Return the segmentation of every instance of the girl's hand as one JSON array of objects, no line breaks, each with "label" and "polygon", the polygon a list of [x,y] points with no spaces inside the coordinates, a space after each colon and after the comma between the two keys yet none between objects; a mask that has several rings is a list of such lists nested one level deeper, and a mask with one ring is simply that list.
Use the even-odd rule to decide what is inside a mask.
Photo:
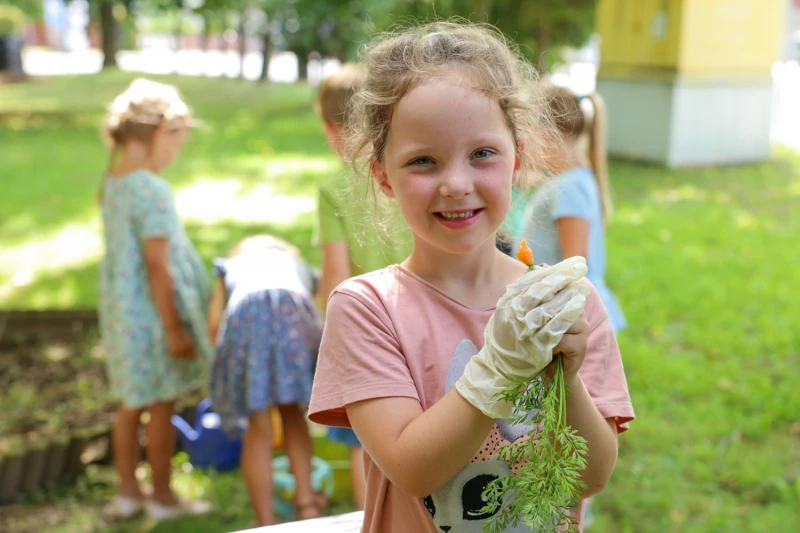
[{"label": "girl's hand", "polygon": [[[565,333],[561,340],[553,349],[553,354],[561,354],[563,363],[564,377],[568,381],[576,376],[585,358],[587,350],[590,328],[584,311]],[[548,368],[547,375],[551,377],[555,369],[555,365],[552,361]]]},{"label": "girl's hand", "polygon": [[[463,374],[456,383],[456,388],[461,395],[483,413],[492,418],[508,418],[513,405],[497,397],[499,393],[520,381],[529,381],[547,369],[552,360],[555,347],[561,343],[566,331],[576,331],[574,324],[581,314],[590,289],[585,284],[575,283],[587,273],[584,257],[573,257],[554,266],[530,271],[508,286],[506,293],[498,302],[496,309],[484,331],[485,346],[468,362]],[[579,354],[579,343],[572,339],[563,348]]]},{"label": "girl's hand", "polygon": [[167,331],[167,341],[169,353],[174,357],[180,359],[192,359],[195,357],[194,344],[192,337],[186,328],[182,327],[178,327]]}]

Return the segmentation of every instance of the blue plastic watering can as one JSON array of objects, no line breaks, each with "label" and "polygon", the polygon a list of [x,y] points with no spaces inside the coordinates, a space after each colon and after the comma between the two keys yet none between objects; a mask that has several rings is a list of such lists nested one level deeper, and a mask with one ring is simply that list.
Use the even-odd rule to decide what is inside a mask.
[{"label": "blue plastic watering can", "polygon": [[173,415],[171,420],[179,435],[182,445],[189,455],[192,466],[203,468],[213,468],[219,471],[231,470],[239,466],[241,454],[242,443],[241,439],[229,437],[223,430],[219,415],[211,411],[211,400],[207,398],[200,402],[197,407],[194,427],[181,417],[177,415]]}]

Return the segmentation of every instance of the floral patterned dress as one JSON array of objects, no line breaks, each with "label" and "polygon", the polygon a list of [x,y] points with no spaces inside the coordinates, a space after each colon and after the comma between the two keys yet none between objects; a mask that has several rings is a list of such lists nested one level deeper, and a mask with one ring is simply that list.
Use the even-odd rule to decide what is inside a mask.
[{"label": "floral patterned dress", "polygon": [[322,331],[321,318],[311,297],[317,276],[306,264],[290,252],[277,247],[242,254],[227,260],[215,260],[216,273],[224,282],[228,299],[217,339],[217,353],[212,371],[210,388],[213,408],[220,416],[225,430],[234,436],[239,433],[247,416],[266,409],[275,404],[307,404],[310,400],[313,378]]},{"label": "floral patterned dress", "polygon": [[[105,178],[102,201],[103,228],[106,251],[100,266],[100,287],[99,318],[112,394],[130,408],[144,407],[159,401],[171,401],[206,384],[213,353],[206,326],[206,311],[210,294],[210,283],[204,265],[179,220],[174,207],[174,199],[169,185],[161,178],[145,171],[137,171],[125,176]],[[192,360],[177,359],[169,355],[165,331],[151,292],[144,257],[144,241],[150,238],[165,238],[169,240],[169,260],[177,304],[182,320],[194,338],[196,358]]]}]

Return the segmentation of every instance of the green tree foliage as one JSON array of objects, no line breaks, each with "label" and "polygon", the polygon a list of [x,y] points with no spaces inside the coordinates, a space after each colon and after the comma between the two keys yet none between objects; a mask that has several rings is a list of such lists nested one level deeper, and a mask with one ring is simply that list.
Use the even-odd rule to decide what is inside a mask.
[{"label": "green tree foliage", "polygon": [[583,45],[591,34],[595,25],[596,0],[410,0],[396,0],[389,16],[377,21],[378,29],[382,29],[392,24],[455,17],[461,17],[474,22],[484,22],[492,24],[519,45],[523,54],[545,71],[561,60],[561,51],[566,47],[577,47]]},{"label": "green tree foliage", "polygon": [[0,36],[19,35],[23,33],[26,15],[22,10],[15,6],[0,4]]},{"label": "green tree foliage", "polygon": [[12,5],[18,8],[28,17],[32,19],[37,20],[43,15],[43,2],[40,0],[0,0],[0,7]]},{"label": "green tree foliage", "polygon": [[[566,47],[575,47],[584,44],[594,29],[596,0],[289,0],[138,0],[137,6],[165,11],[181,9],[185,4],[204,17],[206,34],[232,28],[238,32],[261,37],[263,52],[268,56],[274,49],[286,49],[295,53],[299,61],[301,78],[305,77],[308,58],[313,54],[347,60],[355,58],[358,48],[372,33],[408,23],[459,17],[476,22],[487,22],[494,25],[520,46],[522,53],[542,70],[548,70],[561,60],[561,52]],[[114,4],[123,0],[89,0],[96,4]],[[266,71],[261,75],[266,80]]]}]

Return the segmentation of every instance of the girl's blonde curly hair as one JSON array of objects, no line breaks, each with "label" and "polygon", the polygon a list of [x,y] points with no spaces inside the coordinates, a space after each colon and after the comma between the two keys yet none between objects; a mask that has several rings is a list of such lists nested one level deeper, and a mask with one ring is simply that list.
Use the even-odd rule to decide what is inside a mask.
[{"label": "girl's blonde curly hair", "polygon": [[[539,96],[532,89],[537,78],[535,70],[522,58],[516,45],[507,39],[498,29],[486,24],[476,24],[460,19],[438,21],[382,33],[359,53],[364,66],[346,113],[343,157],[358,178],[371,178],[370,160],[382,161],[394,110],[399,101],[416,85],[426,80],[446,75],[455,71],[467,76],[471,84],[488,97],[498,102],[522,160],[517,183],[524,186],[529,175],[539,169],[543,147],[539,131],[550,122],[546,116],[547,106],[539,102]],[[382,195],[377,195],[373,180],[367,179],[373,197],[376,222],[380,223],[383,210],[380,204]],[[365,190],[356,183],[354,191]]]},{"label": "girl's blonde curly hair", "polygon": [[523,170],[536,169],[539,150],[537,133],[543,124],[542,106],[536,101],[536,95],[531,90],[536,79],[535,71],[520,55],[516,46],[497,29],[489,25],[454,20],[434,22],[382,34],[371,45],[367,45],[361,54],[364,66],[357,90],[350,101],[346,124],[346,159],[360,175],[369,168],[363,164],[373,159],[381,162],[387,140],[394,108],[403,97],[418,83],[456,71],[467,75],[471,83],[486,96],[497,101],[504,115],[505,122],[512,134],[523,160]]},{"label": "girl's blonde curly hair", "polygon": [[[164,126],[171,130],[197,124],[192,119],[190,110],[175,87],[141,78],[133,81],[127,89],[115,98],[109,107],[103,126],[103,138],[109,146],[109,157],[103,177],[103,182],[111,170],[126,143],[134,141],[147,145],[151,143],[158,128]],[[102,185],[98,195],[102,198]]]},{"label": "girl's blonde curly hair", "polygon": [[115,98],[109,107],[104,126],[104,132],[108,141],[114,145],[121,145],[131,140],[148,143],[159,127],[165,125],[169,128],[187,125],[191,118],[191,112],[175,87],[145,79],[135,79],[125,91]]}]

